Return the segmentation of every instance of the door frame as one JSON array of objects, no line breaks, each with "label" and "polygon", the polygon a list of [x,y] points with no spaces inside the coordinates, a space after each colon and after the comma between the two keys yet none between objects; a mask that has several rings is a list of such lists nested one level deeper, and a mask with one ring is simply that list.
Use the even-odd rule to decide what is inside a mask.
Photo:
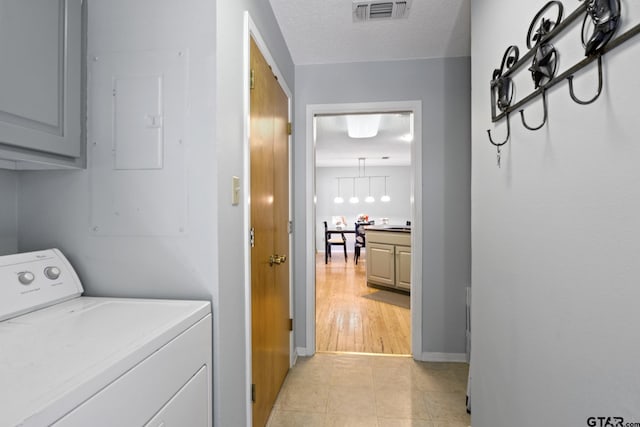
[{"label": "door frame", "polygon": [[[252,364],[251,273],[251,248],[249,234],[251,222],[249,201],[251,172],[250,163],[250,83],[248,75],[243,82],[243,167],[241,189],[243,196],[241,200],[243,211],[243,227],[247,234],[243,246],[245,262],[244,266],[245,326],[245,371],[246,375],[245,394],[247,398],[246,412],[247,426],[252,425],[252,404],[251,400]],[[292,112],[292,94],[269,49],[257,26],[252,19],[248,11],[243,13],[243,70],[250,70],[250,39],[253,37],[260,51],[272,68],[273,73],[288,99],[288,121],[291,122]],[[293,205],[292,182],[292,136],[288,135],[288,139],[289,203],[289,221],[292,220]],[[293,267],[290,261],[288,266],[289,282],[289,316],[293,319]],[[290,357],[289,366],[291,367],[295,361],[294,340],[293,330],[289,336]],[[289,232],[289,253],[291,253],[293,233]]]},{"label": "door frame", "polygon": [[[306,253],[306,348],[297,351],[308,356],[315,354],[316,350],[316,279],[315,275],[316,251],[315,166],[315,115],[337,114],[395,112],[412,112],[414,139],[411,145],[411,209],[410,213],[413,229],[423,230],[423,222],[418,207],[422,207],[422,192],[415,189],[422,189],[422,101],[418,100],[404,101],[325,104],[307,104],[306,109],[306,189],[306,240],[307,244]],[[422,286],[412,286],[410,295],[411,309],[411,350],[413,359],[422,360]],[[411,233],[412,254],[411,283],[422,284],[423,273],[422,268],[423,238],[421,234]]]}]

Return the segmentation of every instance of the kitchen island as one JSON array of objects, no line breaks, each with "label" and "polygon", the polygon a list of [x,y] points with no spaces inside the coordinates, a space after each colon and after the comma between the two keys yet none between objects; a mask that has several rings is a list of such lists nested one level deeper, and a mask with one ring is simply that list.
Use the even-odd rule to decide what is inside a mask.
[{"label": "kitchen island", "polygon": [[411,290],[411,226],[378,225],[380,226],[365,226],[367,259],[367,286],[384,287],[407,292]]}]

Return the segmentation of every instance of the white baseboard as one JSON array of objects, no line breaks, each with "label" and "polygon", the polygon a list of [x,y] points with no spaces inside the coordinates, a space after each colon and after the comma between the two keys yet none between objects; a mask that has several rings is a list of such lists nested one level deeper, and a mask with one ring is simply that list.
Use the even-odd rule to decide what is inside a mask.
[{"label": "white baseboard", "polygon": [[420,361],[431,362],[468,362],[466,353],[451,353],[429,352],[423,352],[420,357]]},{"label": "white baseboard", "polygon": [[296,354],[296,358],[299,357],[305,357],[309,356],[308,352],[306,347],[297,347],[295,350]]},{"label": "white baseboard", "polygon": [[[447,362],[468,363],[467,353],[452,353],[430,352],[423,352],[420,356],[420,358],[415,360],[430,362]],[[294,360],[294,364],[298,357],[305,357],[312,356],[308,352],[306,347],[297,347],[295,350]]]}]

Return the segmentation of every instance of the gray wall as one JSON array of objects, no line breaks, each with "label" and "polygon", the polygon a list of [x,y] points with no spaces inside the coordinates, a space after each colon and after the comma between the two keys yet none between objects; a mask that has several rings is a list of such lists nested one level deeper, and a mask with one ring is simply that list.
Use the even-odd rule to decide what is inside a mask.
[{"label": "gray wall", "polygon": [[[214,323],[214,421],[216,426],[241,426],[247,423],[246,413],[250,410],[245,364],[246,347],[243,243],[247,234],[242,225],[242,208],[230,205],[230,181],[232,175],[243,176],[242,80],[246,75],[242,62],[243,42],[243,10],[249,10],[292,89],[294,68],[269,4],[264,1],[216,1],[212,0],[162,1],[140,0],[133,3],[125,0],[104,2],[89,0],[88,53],[142,51],[152,49],[188,49],[189,57],[186,122],[187,208],[186,235],[173,237],[159,236],[95,235],[90,230],[91,206],[91,168],[104,165],[89,165],[88,171],[24,172],[20,174],[19,215],[19,249],[23,251],[58,246],[77,268],[88,295],[134,297],[210,299],[213,303]],[[89,99],[93,88],[89,83]]]},{"label": "gray wall", "polygon": [[[315,225],[304,223],[306,216],[304,183],[306,179],[305,161],[307,149],[305,111],[308,104],[324,104],[416,100],[422,100],[423,158],[423,181],[422,185],[423,205],[420,210],[425,228],[421,230],[423,241],[423,352],[465,353],[465,288],[470,282],[470,108],[470,58],[421,60],[300,66],[296,67],[295,176],[295,253],[304,254],[306,250],[305,229]],[[303,260],[295,260],[295,332],[296,346],[305,348],[306,336],[306,272]]]},{"label": "gray wall", "polygon": [[[487,139],[486,129],[494,129],[496,139],[502,140],[506,133],[505,122],[492,126],[490,116],[489,81],[507,46],[517,42],[522,56],[526,51],[524,40],[529,23],[544,1],[481,0],[472,2],[472,118],[473,176],[472,211],[473,236],[472,393],[472,426],[477,427],[587,426],[587,417],[624,417],[626,423],[639,421],[640,372],[638,368],[640,309],[640,262],[640,151],[638,111],[640,92],[636,66],[640,64],[640,37],[636,37],[604,56],[604,90],[598,101],[585,107],[572,102],[565,81],[548,92],[549,124],[535,133],[524,129],[517,114],[512,114],[511,139],[503,149],[502,169],[496,168],[496,150]],[[584,58],[578,22],[560,39],[552,41],[561,57],[558,73]],[[576,77],[576,92],[584,99],[596,93],[597,73],[595,63]],[[640,4],[636,1],[622,0],[623,26],[619,33],[640,22]],[[516,94],[519,99],[532,91],[533,84],[526,65],[516,77]],[[533,125],[542,121],[540,99],[526,105],[527,118]],[[572,12],[580,3],[565,3],[565,16]]]},{"label": "gray wall", "polygon": [[18,189],[18,176],[16,172],[0,170],[0,202],[0,255],[15,253],[17,250],[17,240],[18,230],[17,213],[18,209],[17,205]]}]

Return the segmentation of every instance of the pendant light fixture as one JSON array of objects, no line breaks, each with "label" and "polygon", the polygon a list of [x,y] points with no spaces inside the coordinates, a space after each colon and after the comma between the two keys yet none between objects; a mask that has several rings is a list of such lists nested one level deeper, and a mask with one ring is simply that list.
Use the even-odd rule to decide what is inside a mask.
[{"label": "pendant light fixture", "polygon": [[355,204],[359,203],[359,199],[356,195],[355,186],[356,178],[354,178],[352,179],[353,185],[352,197],[348,200],[351,204]]},{"label": "pendant light fixture", "polygon": [[357,180],[366,179],[368,180],[368,190],[367,195],[364,199],[365,203],[370,204],[376,202],[376,199],[373,195],[371,189],[371,179],[384,178],[384,192],[379,200],[383,202],[390,202],[391,199],[387,192],[387,179],[390,176],[376,175],[367,175],[366,170],[366,158],[360,157],[358,160],[358,171],[357,176],[339,176],[335,178],[338,180],[338,194],[334,199],[334,204],[341,204],[345,202],[345,200],[342,196],[341,189],[341,180],[352,180],[352,193],[348,200],[350,204],[358,204],[360,200],[356,191],[357,189]]},{"label": "pendant light fixture", "polygon": [[381,201],[387,203],[385,202],[390,202],[391,199],[387,192],[387,176],[385,176],[384,179],[385,187],[384,191],[384,195],[380,198]]},{"label": "pendant light fixture", "polygon": [[[363,157],[358,159],[358,175],[359,177],[368,178],[368,193],[366,199],[365,197],[365,202],[368,203],[372,203],[376,200],[375,199],[371,194],[371,177],[367,177],[366,172],[366,158]],[[362,172],[361,174],[360,165],[362,165]]]},{"label": "pendant light fixture", "polygon": [[337,178],[338,182],[338,197],[337,195],[334,199],[334,203],[336,204],[340,204],[344,203],[344,199],[341,196],[340,178]]},{"label": "pendant light fixture", "polygon": [[371,195],[371,177],[368,177],[368,186],[369,192],[368,190],[368,195],[365,199],[366,204],[367,203],[371,203],[375,202],[375,198]]}]

